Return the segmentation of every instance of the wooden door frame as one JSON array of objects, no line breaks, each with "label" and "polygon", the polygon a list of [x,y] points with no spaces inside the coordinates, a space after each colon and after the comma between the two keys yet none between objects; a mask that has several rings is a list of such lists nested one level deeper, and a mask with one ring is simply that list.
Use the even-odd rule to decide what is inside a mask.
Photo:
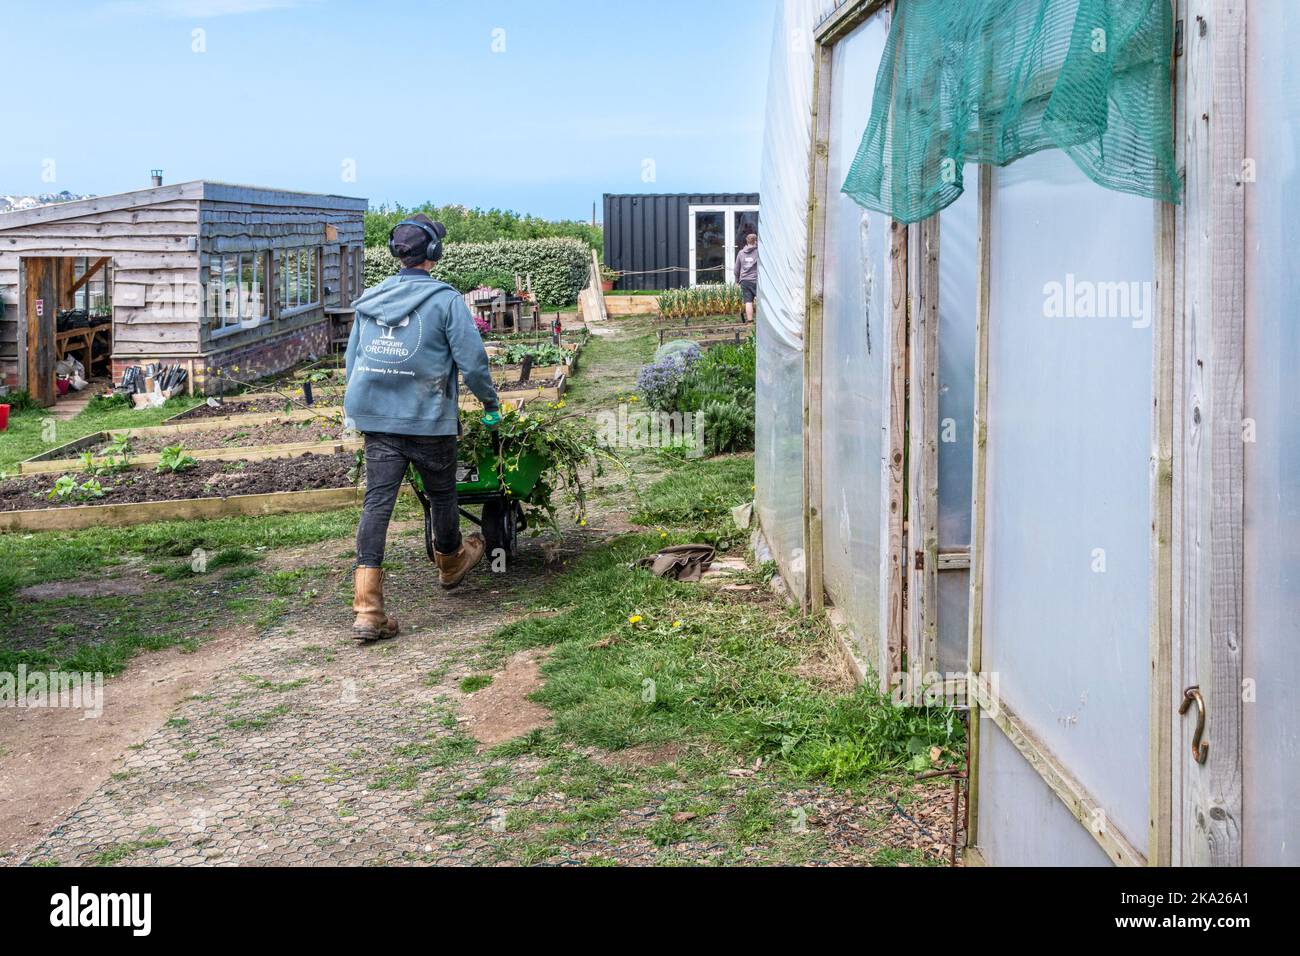
[{"label": "wooden door frame", "polygon": [[[1151,865],[1242,864],[1242,698],[1244,457],[1240,433],[1244,412],[1244,201],[1240,166],[1245,153],[1245,4],[1240,0],[1172,0],[1184,47],[1172,65],[1175,78],[1175,146],[1187,186],[1181,205],[1157,204],[1154,229],[1156,306],[1153,330],[1149,659],[1149,818],[1147,854],[1116,861]],[[982,670],[982,644],[989,312],[988,305],[991,169],[981,168],[980,287],[977,351],[975,495],[973,501],[970,655],[973,674]],[[1210,758],[1201,772],[1189,756],[1194,721],[1177,714],[1183,688],[1198,683],[1209,700]],[[1007,734],[1073,813],[1088,796],[1059,777],[1064,769],[1045,748]],[[990,699],[972,705],[969,845],[978,847],[980,704],[1000,704]],[[1114,860],[1115,847],[1090,829]]]},{"label": "wooden door frame", "polygon": [[[61,260],[68,257],[60,255],[20,255],[19,262],[18,322],[17,328],[18,366],[18,390],[27,392],[35,401],[43,401],[44,397],[49,397],[49,407],[56,403],[58,395],[52,380],[54,373],[53,367],[57,359],[57,348],[53,338],[57,331],[57,318],[59,307],[58,269]],[[45,331],[51,337],[48,344],[51,361],[51,380],[48,384],[49,396],[43,396],[32,385],[32,365],[36,358],[31,347],[30,329],[31,317],[28,306],[28,294],[31,290],[28,273],[28,263],[39,260],[49,272],[49,278],[53,285],[53,296],[43,306],[42,324],[49,323]]]},{"label": "wooden door frame", "polygon": [[697,284],[698,276],[696,252],[696,235],[695,226],[697,213],[721,213],[724,217],[724,248],[726,252],[724,263],[723,282],[734,283],[734,269],[737,254],[734,250],[735,236],[735,225],[734,212],[760,212],[760,207],[756,204],[689,204],[687,208],[689,285],[693,287]]},{"label": "wooden door frame", "polygon": [[[1172,470],[1171,667],[1167,720],[1173,751],[1167,795],[1171,862],[1176,865],[1239,865],[1243,863],[1243,778],[1244,504],[1245,248],[1243,161],[1246,156],[1246,5],[1244,0],[1177,0],[1177,15],[1184,25],[1185,53],[1178,68],[1179,137],[1188,188],[1174,224],[1174,276],[1177,300],[1172,343]],[[1177,711],[1184,688],[1197,684],[1207,700],[1208,759],[1202,767],[1190,759],[1193,719],[1180,718]]]},{"label": "wooden door frame", "polygon": [[[815,28],[814,39],[813,107],[809,155],[804,347],[803,431],[804,555],[805,585],[799,599],[805,612],[821,613],[825,606],[822,473],[822,385],[826,223],[830,187],[829,174],[833,59],[835,44],[888,7],[887,0],[860,0],[843,4]],[[881,612],[876,645],[869,653],[882,693],[890,693],[903,670],[902,661],[907,636],[902,591],[906,567],[903,538],[905,442],[909,244],[910,229],[901,223],[890,222],[891,301],[885,388],[889,417],[888,452],[882,461],[882,499]]]},{"label": "wooden door frame", "polygon": [[920,703],[927,677],[939,673],[937,619],[939,557],[938,540],[938,369],[940,214],[936,214],[909,228],[908,280],[910,305],[907,341],[908,364],[906,404],[908,411],[905,425],[909,450],[907,485],[908,508],[906,534],[907,611],[905,637],[908,651],[907,672],[914,701]]}]

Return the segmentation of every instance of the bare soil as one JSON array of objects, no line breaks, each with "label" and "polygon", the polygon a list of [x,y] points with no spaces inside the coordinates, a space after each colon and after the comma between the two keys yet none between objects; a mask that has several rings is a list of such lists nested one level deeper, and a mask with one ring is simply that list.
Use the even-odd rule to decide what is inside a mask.
[{"label": "bare soil", "polygon": [[548,652],[544,649],[519,652],[508,661],[504,670],[494,676],[490,685],[467,696],[461,706],[462,719],[468,732],[484,747],[491,747],[522,736],[551,722],[550,712],[544,707],[530,700],[529,696],[543,687],[540,664]]},{"label": "bare soil", "polygon": [[[308,454],[299,458],[225,462],[216,461],[200,462],[193,468],[179,473],[159,473],[152,469],[134,469],[99,479],[104,492],[102,497],[59,501],[50,499],[49,494],[57,476],[45,475],[16,478],[0,483],[0,511],[10,511],[90,505],[100,505],[276,493],[347,487],[352,484],[348,473],[355,464],[355,455],[345,454],[324,456]],[[77,476],[80,484],[85,476]]]},{"label": "bare soil", "polygon": [[[233,416],[271,413],[306,407],[305,405],[280,398],[268,398],[249,401],[226,401],[215,406],[205,403],[176,417],[173,421],[190,421]],[[317,396],[312,408],[324,410],[341,406],[341,397],[333,392]]]},{"label": "bare soil", "polygon": [[124,675],[105,682],[102,714],[90,719],[80,710],[65,708],[0,708],[0,861],[15,859],[106,781],[129,748],[152,735],[187,697],[201,691],[255,636],[254,627],[242,626],[216,634],[192,653],[173,648],[139,657]]},{"label": "bare soil", "polygon": [[[281,444],[337,440],[342,434],[342,426],[326,421],[313,419],[305,421],[289,421],[171,435],[160,434],[142,435],[131,439],[132,454],[158,453],[167,447],[180,443],[187,450],[253,447]],[[89,449],[95,455],[103,455],[112,443],[106,441]]]},{"label": "bare soil", "polygon": [[498,392],[507,392],[529,390],[535,390],[541,388],[551,388],[559,385],[560,379],[556,378],[532,379],[527,382],[511,382],[499,383],[495,386]]},{"label": "bare soil", "polygon": [[145,593],[145,582],[140,579],[120,577],[80,581],[59,581],[29,586],[17,592],[19,598],[30,601],[50,601],[71,598],[91,598],[125,596],[135,596]]}]

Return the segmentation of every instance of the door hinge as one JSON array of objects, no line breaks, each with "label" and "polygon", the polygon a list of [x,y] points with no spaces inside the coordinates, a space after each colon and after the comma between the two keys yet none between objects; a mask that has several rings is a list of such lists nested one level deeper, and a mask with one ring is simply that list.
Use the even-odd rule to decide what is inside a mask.
[{"label": "door hinge", "polygon": [[1174,58],[1183,56],[1184,42],[1184,21],[1180,19],[1176,21],[1174,35]]}]

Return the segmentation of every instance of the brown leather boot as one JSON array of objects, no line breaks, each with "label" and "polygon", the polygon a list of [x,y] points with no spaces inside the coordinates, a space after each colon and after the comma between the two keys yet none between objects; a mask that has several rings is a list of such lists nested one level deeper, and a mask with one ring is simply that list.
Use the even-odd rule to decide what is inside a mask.
[{"label": "brown leather boot", "polygon": [[448,555],[438,552],[435,557],[440,574],[440,582],[443,588],[449,590],[458,586],[469,572],[482,561],[485,551],[485,543],[481,534],[474,533],[463,539],[461,547],[456,553]]},{"label": "brown leather boot", "polygon": [[399,631],[397,620],[385,614],[383,589],[384,571],[378,568],[356,567],[354,574],[354,599],[353,610],[358,614],[352,628],[356,639],[364,643],[395,637]]}]

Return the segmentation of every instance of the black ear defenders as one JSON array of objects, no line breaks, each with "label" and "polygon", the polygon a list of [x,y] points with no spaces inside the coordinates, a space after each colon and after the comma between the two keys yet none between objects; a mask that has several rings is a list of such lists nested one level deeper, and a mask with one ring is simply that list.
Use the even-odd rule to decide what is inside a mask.
[{"label": "black ear defenders", "polygon": [[404,220],[394,226],[389,235],[388,248],[391,254],[398,258],[402,257],[393,238],[397,228],[404,226],[410,226],[418,228],[426,234],[429,240],[425,255],[426,260],[437,261],[442,257],[442,248],[443,238],[438,233],[436,229],[428,224],[412,220]]}]

